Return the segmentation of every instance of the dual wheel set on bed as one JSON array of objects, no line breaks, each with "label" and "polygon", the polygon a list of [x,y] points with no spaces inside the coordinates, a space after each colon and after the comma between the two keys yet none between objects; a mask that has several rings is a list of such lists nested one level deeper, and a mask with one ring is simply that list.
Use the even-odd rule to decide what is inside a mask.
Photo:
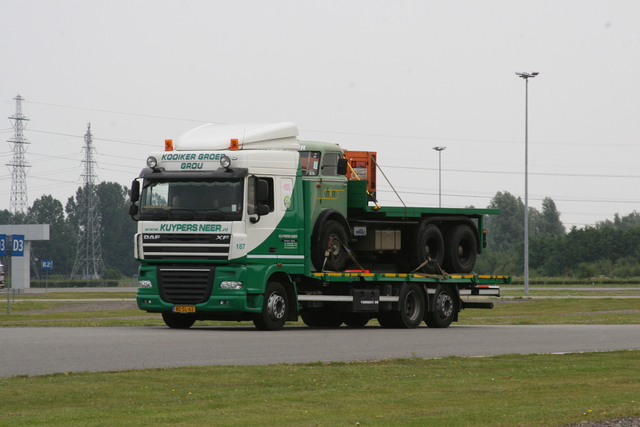
[{"label": "dual wheel set on bed", "polygon": [[[396,265],[397,271],[403,273],[416,272],[430,274],[443,274],[444,272],[462,274],[471,273],[475,266],[479,247],[476,228],[472,223],[458,222],[438,222],[424,219],[417,227],[405,229],[402,234],[402,248],[397,254]],[[312,261],[317,271],[342,271],[358,262],[358,253],[349,248],[348,235],[342,221],[330,219],[322,223],[317,233],[315,246],[312,250]]]}]

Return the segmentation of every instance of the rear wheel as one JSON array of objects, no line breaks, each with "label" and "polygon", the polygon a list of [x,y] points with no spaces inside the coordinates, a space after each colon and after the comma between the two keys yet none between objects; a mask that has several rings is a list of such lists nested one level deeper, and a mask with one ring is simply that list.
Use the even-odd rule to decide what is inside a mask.
[{"label": "rear wheel", "polygon": [[445,239],[445,268],[450,273],[459,273],[464,274],[472,272],[475,266],[477,255],[477,239],[476,234],[472,228],[465,224],[461,224],[450,229],[447,233]]},{"label": "rear wheel", "polygon": [[386,328],[391,328],[395,327],[395,323],[390,316],[391,312],[383,312],[378,314],[377,320],[381,327]]},{"label": "rear wheel", "polygon": [[187,329],[191,327],[195,322],[195,318],[191,315],[171,313],[162,313],[163,320],[168,327],[175,329]]},{"label": "rear wheel", "polygon": [[255,316],[253,322],[257,329],[262,330],[278,330],[282,329],[288,317],[289,305],[289,301],[287,293],[283,285],[277,282],[271,282],[267,285],[262,308],[262,312]]},{"label": "rear wheel", "polygon": [[456,313],[456,306],[453,292],[450,287],[444,286],[439,290],[435,296],[435,311],[428,311],[425,317],[425,322],[429,327],[436,328],[446,328],[452,323]]},{"label": "rear wheel", "polygon": [[399,307],[399,311],[392,311],[384,313],[378,319],[382,327],[405,328],[414,328],[418,327],[424,318],[425,308],[425,300],[421,288],[416,284],[409,284],[401,290],[398,303]]}]

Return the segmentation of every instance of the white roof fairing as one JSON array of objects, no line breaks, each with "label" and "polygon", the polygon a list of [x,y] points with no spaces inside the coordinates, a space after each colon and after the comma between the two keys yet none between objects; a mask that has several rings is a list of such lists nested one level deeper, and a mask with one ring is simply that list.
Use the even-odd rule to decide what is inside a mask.
[{"label": "white roof fairing", "polygon": [[297,139],[298,133],[297,125],[288,121],[270,124],[261,123],[235,124],[206,124],[190,130],[181,135],[174,143],[174,149],[178,151],[201,151],[224,150],[229,149],[231,139],[238,139],[240,149],[266,149],[299,150],[300,146]]}]

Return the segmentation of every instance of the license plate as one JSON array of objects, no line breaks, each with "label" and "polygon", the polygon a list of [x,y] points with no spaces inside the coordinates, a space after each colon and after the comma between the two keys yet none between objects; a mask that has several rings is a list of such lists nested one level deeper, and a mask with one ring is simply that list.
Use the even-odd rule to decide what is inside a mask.
[{"label": "license plate", "polygon": [[196,311],[196,307],[192,306],[174,306],[172,309],[173,312],[180,313],[195,313]]}]

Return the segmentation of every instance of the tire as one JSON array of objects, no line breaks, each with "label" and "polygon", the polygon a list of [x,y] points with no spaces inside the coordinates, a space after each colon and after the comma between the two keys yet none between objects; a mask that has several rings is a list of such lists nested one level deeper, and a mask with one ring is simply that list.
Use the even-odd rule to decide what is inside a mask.
[{"label": "tire", "polygon": [[424,319],[425,309],[425,300],[424,295],[419,285],[415,284],[409,284],[401,290],[398,303],[399,307],[399,311],[392,311],[384,313],[381,323],[381,317],[377,318],[383,327],[404,328],[410,329],[418,327]]},{"label": "tire", "polygon": [[168,313],[162,313],[163,320],[168,327],[174,329],[187,329],[191,327],[195,322],[195,318],[192,316],[184,314]]},{"label": "tire", "polygon": [[[412,266],[411,270],[413,270],[430,258],[434,260],[438,266],[442,266],[445,250],[444,239],[440,230],[435,224],[428,224],[424,221],[418,228],[413,245],[412,258]],[[435,274],[439,273],[439,269],[432,261],[420,268],[420,271],[427,274]]]},{"label": "tire", "polygon": [[[348,242],[348,237],[344,228],[340,222],[333,220],[327,220],[322,224],[317,242],[315,242],[312,257],[312,261],[317,272],[325,270],[340,272],[345,270],[349,260],[349,256],[345,248]],[[325,254],[329,249],[329,255],[325,264]]]},{"label": "tire", "polygon": [[390,314],[393,312],[383,312],[378,314],[377,320],[381,327],[384,328],[391,328],[395,327],[395,322],[392,320]]},{"label": "tire", "polygon": [[262,312],[256,315],[253,320],[255,326],[258,330],[269,331],[273,331],[282,329],[288,317],[289,309],[289,297],[283,285],[277,282],[269,282],[264,295],[264,299],[262,307]]},{"label": "tire", "polygon": [[344,322],[348,327],[355,328],[361,328],[365,326],[369,321],[370,317],[365,315],[361,313],[349,313],[344,316]]},{"label": "tire", "polygon": [[465,224],[452,227],[446,234],[445,241],[445,257],[444,261],[446,272],[465,274],[472,272],[475,266],[477,255],[477,238],[476,234],[472,228]]},{"label": "tire", "polygon": [[342,313],[330,311],[320,308],[306,308],[301,310],[300,315],[303,322],[309,327],[332,328],[336,328],[342,325],[343,321],[343,317]]},{"label": "tire", "polygon": [[435,296],[435,312],[427,311],[425,318],[425,323],[432,328],[447,328],[452,323],[456,313],[456,304],[454,294],[451,288],[447,286],[442,286]]}]

